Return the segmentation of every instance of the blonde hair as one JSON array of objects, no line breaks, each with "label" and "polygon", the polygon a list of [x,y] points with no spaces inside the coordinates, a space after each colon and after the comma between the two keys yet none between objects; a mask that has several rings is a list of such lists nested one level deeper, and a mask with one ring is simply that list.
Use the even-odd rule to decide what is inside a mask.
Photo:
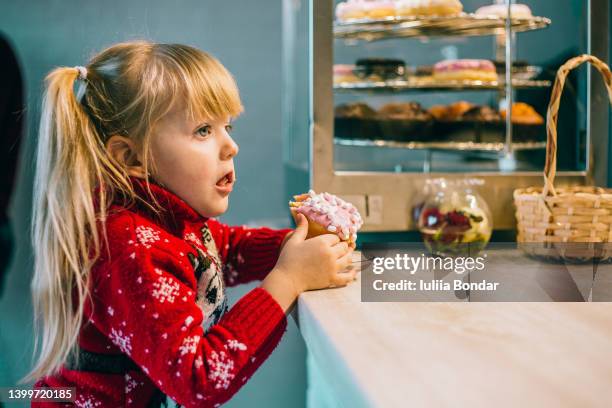
[{"label": "blonde hair", "polygon": [[[174,44],[161,44],[138,41],[116,44],[96,55],[86,67],[86,80],[79,76],[79,68],[62,67],[53,70],[46,78],[38,145],[34,189],[32,236],[35,258],[32,292],[35,318],[34,357],[39,353],[33,368],[19,383],[27,382],[56,373],[76,344],[83,319],[84,303],[89,297],[89,272],[100,255],[102,238],[106,239],[104,222],[109,205],[117,193],[133,202],[136,197],[126,169],[107,154],[105,144],[112,135],[130,137],[143,152],[143,165],[147,175],[150,168],[149,139],[156,122],[176,106],[183,106],[192,118],[214,118],[239,115],[242,109],[237,87],[231,74],[212,56],[189,46]],[[75,84],[80,86],[75,95]]]}]

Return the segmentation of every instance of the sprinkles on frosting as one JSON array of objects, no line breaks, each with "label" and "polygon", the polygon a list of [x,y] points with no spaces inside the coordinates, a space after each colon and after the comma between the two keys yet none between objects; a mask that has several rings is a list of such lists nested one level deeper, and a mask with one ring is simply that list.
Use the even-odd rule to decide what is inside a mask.
[{"label": "sprinkles on frosting", "polygon": [[341,239],[356,241],[357,236],[357,232],[364,223],[356,207],[350,203],[332,194],[326,192],[318,194],[310,189],[305,199],[290,203],[294,207],[296,212],[301,213],[306,216],[309,220],[321,225],[328,231],[332,233],[336,233]]}]

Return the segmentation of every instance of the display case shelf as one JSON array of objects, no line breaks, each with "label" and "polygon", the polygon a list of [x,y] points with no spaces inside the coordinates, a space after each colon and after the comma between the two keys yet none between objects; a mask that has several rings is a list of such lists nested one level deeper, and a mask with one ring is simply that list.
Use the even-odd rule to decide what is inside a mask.
[{"label": "display case shelf", "polygon": [[[424,79],[414,78],[413,79],[403,80],[382,81],[374,82],[370,81],[358,82],[341,82],[334,85],[334,90],[338,92],[370,92],[375,93],[429,91],[455,91],[478,90],[503,90],[505,86],[505,82],[499,81],[436,81]],[[547,80],[536,80],[514,79],[512,85],[514,89],[522,89],[547,88],[551,86],[551,82]]]},{"label": "display case shelf", "polygon": [[[505,30],[506,19],[493,16],[485,16],[463,13],[457,16],[447,17],[434,16],[428,17],[391,17],[376,20],[368,19],[357,19],[334,23],[333,31],[334,37],[339,39],[372,41],[403,37],[425,37],[466,36],[499,35],[504,34]],[[545,28],[552,23],[550,19],[543,17],[535,17],[528,18],[512,18],[512,32],[521,32]]]},{"label": "display case shelf", "polygon": [[[335,145],[362,147],[373,147],[396,148],[415,150],[423,150],[479,152],[500,152],[504,150],[505,143],[501,142],[472,142],[450,141],[422,142],[411,141],[407,142],[384,140],[374,140],[354,139],[334,138]],[[514,142],[512,145],[512,151],[545,149],[547,143],[543,142]]]}]

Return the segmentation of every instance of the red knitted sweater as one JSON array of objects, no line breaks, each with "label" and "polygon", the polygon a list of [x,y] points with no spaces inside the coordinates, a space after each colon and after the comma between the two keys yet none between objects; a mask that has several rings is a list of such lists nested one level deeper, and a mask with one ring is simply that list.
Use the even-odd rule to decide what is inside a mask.
[{"label": "red knitted sweater", "polygon": [[[255,288],[243,297],[227,312],[224,287],[263,278],[273,267],[278,257],[282,240],[290,230],[274,230],[267,228],[229,227],[212,218],[204,218],[177,196],[157,185],[150,184],[151,193],[164,209],[158,216],[142,203],[129,206],[116,202],[111,206],[107,220],[108,252],[104,246],[101,256],[91,271],[92,306],[87,302],[79,342],[80,348],[91,352],[109,354],[125,354],[138,366],[122,374],[105,374],[67,369],[64,365],[57,374],[40,379],[34,387],[77,387],[75,406],[92,407],[146,407],[157,388],[184,407],[215,407],[228,400],[236,393],[276,347],[286,328],[286,317],[278,303],[262,288]],[[133,183],[138,195],[150,201],[143,182],[133,177]],[[32,406],[54,406],[34,402]]]}]

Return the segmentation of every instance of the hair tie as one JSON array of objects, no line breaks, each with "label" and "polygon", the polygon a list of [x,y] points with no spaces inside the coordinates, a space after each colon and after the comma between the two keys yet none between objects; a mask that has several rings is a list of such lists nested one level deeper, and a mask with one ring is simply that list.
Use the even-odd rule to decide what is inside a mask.
[{"label": "hair tie", "polygon": [[87,68],[83,66],[75,66],[74,68],[78,70],[79,74],[78,79],[83,80],[85,80],[87,77]]}]

